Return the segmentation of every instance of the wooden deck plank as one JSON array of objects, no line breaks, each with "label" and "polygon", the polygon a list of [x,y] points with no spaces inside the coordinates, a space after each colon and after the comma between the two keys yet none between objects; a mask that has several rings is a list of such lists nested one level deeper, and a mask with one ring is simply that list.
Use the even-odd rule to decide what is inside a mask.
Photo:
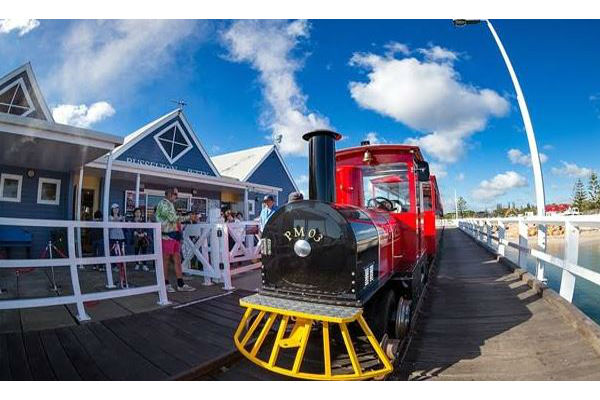
[{"label": "wooden deck plank", "polygon": [[166,379],[168,375],[143,357],[102,324],[100,323],[88,324],[89,330],[93,333],[104,347],[106,352],[110,352],[111,356],[116,359],[118,366],[123,366],[129,371],[125,374],[116,379],[123,380],[153,380]]},{"label": "wooden deck plank", "polygon": [[153,330],[142,329],[136,324],[128,318],[120,318],[118,319],[106,320],[102,323],[129,346],[167,374],[172,375],[178,374],[192,366],[167,352],[162,349],[162,339],[155,334]]},{"label": "wooden deck plank", "polygon": [[139,316],[135,320],[144,329],[150,329],[154,331],[156,335],[160,335],[161,338],[160,345],[163,349],[191,365],[197,365],[224,353],[220,348],[213,346],[202,338],[201,331],[194,335],[190,334],[176,326],[165,323],[149,318],[143,318]]},{"label": "wooden deck plank", "polygon": [[40,337],[48,359],[54,374],[58,380],[70,380],[68,381],[80,380],[81,378],[62,346],[55,332],[50,330],[40,332]]},{"label": "wooden deck plank", "polygon": [[79,341],[70,328],[62,328],[54,331],[68,357],[80,376],[84,380],[103,380],[108,378],[100,369],[96,363],[91,357]]},{"label": "wooden deck plank", "polygon": [[232,334],[230,336],[225,328],[219,325],[213,324],[209,321],[195,317],[183,311],[177,310],[177,313],[153,313],[148,316],[151,318],[157,320],[178,328],[194,336],[200,336],[211,345],[221,349],[229,349],[233,347]]},{"label": "wooden deck plank", "polygon": [[48,360],[40,338],[39,332],[33,332],[24,332],[23,337],[25,348],[27,354],[28,362],[34,380],[41,380],[45,381],[50,380],[55,380],[55,376]]},{"label": "wooden deck plank", "polygon": [[7,339],[5,334],[1,334],[0,337],[0,380],[11,380],[11,374],[9,360],[8,350]]},{"label": "wooden deck plank", "polygon": [[423,312],[418,320],[413,340],[401,368],[396,372],[398,376],[414,380],[434,379],[445,380],[498,379],[505,380],[542,379],[588,379],[594,369],[600,370],[600,357],[588,342],[544,300],[486,251],[457,229],[447,229],[444,235],[440,264],[424,303]]},{"label": "wooden deck plank", "polygon": [[8,352],[9,365],[10,365],[12,380],[32,380],[33,378],[27,362],[27,357],[21,333],[8,333],[6,335]]}]

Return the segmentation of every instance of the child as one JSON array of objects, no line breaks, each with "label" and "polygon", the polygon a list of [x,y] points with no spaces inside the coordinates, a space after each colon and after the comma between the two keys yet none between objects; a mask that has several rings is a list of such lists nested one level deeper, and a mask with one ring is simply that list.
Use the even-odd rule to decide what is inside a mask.
[{"label": "child", "polygon": [[[135,255],[143,254],[147,254],[147,250],[149,246],[149,237],[147,229],[141,228],[135,228],[133,232],[134,250]],[[133,213],[134,215],[134,222],[144,222],[142,216],[142,211],[139,207],[134,209]],[[136,264],[135,269],[137,272],[141,267],[143,271],[149,271],[146,260],[142,262],[138,261]]]}]

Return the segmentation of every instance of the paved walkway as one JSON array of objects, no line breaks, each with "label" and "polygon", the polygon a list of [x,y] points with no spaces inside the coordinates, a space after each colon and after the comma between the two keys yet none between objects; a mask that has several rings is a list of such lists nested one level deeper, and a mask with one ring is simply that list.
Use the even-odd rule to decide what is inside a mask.
[{"label": "paved walkway", "polygon": [[446,229],[438,272],[432,283],[419,320],[414,337],[399,375],[412,380],[435,379],[450,380],[600,380],[600,356],[569,322],[560,315],[551,303],[542,298],[515,274],[508,271],[507,267],[497,262],[494,257],[457,229]]}]

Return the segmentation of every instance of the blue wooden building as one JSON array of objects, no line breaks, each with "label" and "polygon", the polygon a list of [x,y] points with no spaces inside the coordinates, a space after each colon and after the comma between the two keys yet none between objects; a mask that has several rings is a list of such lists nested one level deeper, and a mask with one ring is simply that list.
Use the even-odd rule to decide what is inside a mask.
[{"label": "blue wooden building", "polygon": [[[122,143],[122,138],[90,130],[59,124],[54,121],[42,94],[30,64],[26,64],[0,78],[0,217],[40,219],[75,219],[74,205],[79,201],[76,196],[80,170],[85,164],[110,151]],[[36,258],[46,245],[52,232],[47,229],[37,228],[23,229],[0,224],[0,258],[27,250]]]}]

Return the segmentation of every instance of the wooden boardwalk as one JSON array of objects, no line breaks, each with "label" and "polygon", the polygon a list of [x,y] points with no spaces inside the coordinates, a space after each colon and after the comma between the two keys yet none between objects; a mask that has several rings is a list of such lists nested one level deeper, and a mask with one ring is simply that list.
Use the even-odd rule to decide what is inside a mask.
[{"label": "wooden boardwalk", "polygon": [[438,272],[431,285],[415,330],[414,337],[398,374],[401,378],[415,380],[433,379],[450,380],[600,380],[600,356],[567,319],[561,316],[555,307],[529,287],[516,273],[512,273],[494,257],[457,229],[446,229]]},{"label": "wooden boardwalk", "polygon": [[237,291],[231,294],[179,308],[169,308],[65,328],[18,333],[8,333],[0,335],[0,380],[159,380],[172,379],[184,375],[188,377],[202,376],[216,367],[237,355],[233,342],[233,333],[242,315],[243,310],[238,303],[239,298],[251,292]]}]

